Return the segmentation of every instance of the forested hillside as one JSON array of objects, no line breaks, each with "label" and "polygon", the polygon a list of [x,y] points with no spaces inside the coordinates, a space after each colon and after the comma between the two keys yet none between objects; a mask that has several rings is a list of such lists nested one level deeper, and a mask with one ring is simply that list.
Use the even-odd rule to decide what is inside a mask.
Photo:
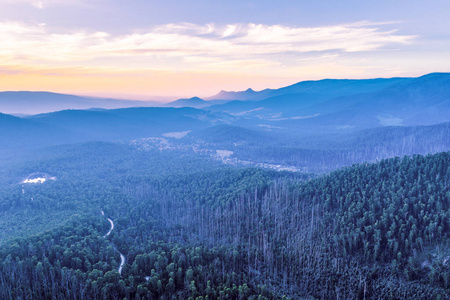
[{"label": "forested hillside", "polygon": [[[10,181],[0,203],[14,224],[14,214],[25,213],[36,217],[67,209],[74,211],[71,218],[32,234],[23,233],[24,239],[9,236],[0,249],[0,299],[46,299],[51,297],[78,299],[218,299],[338,299],[448,299],[450,295],[449,231],[450,227],[450,153],[389,159],[375,164],[360,164],[313,179],[311,175],[253,169],[227,168],[210,160],[184,154],[137,150],[125,145],[90,143],[76,148],[65,146],[47,154],[32,165],[26,164],[3,173]],[[35,168],[55,176],[58,180],[22,189],[15,179]],[[121,252],[126,257],[123,269],[118,273]],[[114,221],[114,229],[106,236],[110,226],[107,217]]]},{"label": "forested hillside", "polygon": [[220,125],[201,130],[194,131],[181,141],[187,144],[197,141],[205,144],[205,148],[233,150],[233,157],[245,161],[251,161],[292,166],[311,172],[321,173],[335,170],[341,167],[367,161],[374,162],[384,158],[399,156],[442,152],[450,150],[450,122],[428,126],[389,126],[331,135],[317,135],[305,133],[294,134],[296,133],[287,134],[277,128],[264,131],[228,125]]}]

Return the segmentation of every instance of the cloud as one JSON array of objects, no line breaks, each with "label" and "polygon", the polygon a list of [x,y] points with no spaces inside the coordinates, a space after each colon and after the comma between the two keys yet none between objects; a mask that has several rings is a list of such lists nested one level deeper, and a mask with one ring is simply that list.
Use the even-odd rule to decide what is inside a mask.
[{"label": "cloud", "polygon": [[[0,22],[0,66],[11,65],[29,66],[30,70],[56,68],[74,68],[79,72],[86,68],[97,69],[99,73],[109,70],[121,71],[152,70],[226,72],[237,72],[258,74],[264,72],[276,72],[280,74],[288,69],[295,70],[307,65],[333,62],[340,55],[382,50],[409,44],[413,42],[415,36],[398,34],[394,29],[386,30],[379,29],[386,24],[364,22],[332,26],[310,27],[291,27],[279,25],[253,24],[231,24],[220,26],[213,24],[200,25],[188,23],[165,24],[145,30],[122,35],[115,35],[105,32],[74,31],[70,32],[55,32],[47,24],[28,24],[13,22]],[[27,68],[21,68],[21,73]]]},{"label": "cloud", "polygon": [[238,27],[237,25],[227,25],[226,29],[222,35],[222,39],[223,38],[231,36],[237,31]]},{"label": "cloud", "polygon": [[0,4],[5,4],[3,3],[10,4],[18,4],[25,3],[36,7],[41,9],[48,5],[63,4],[71,5],[83,2],[87,2],[87,0],[40,0],[42,1],[36,0],[0,0]]},{"label": "cloud", "polygon": [[145,55],[163,55],[169,57],[204,56],[229,57],[249,57],[257,55],[285,53],[325,52],[330,51],[351,52],[374,51],[388,46],[411,43],[415,36],[397,34],[395,30],[383,31],[376,27],[362,23],[321,27],[290,27],[278,25],[250,24],[233,24],[220,27],[210,24],[202,26],[188,23],[170,24],[155,27],[143,33],[133,33],[126,35],[113,36],[104,32],[83,32],[53,33],[44,26],[37,25],[33,26],[19,23],[8,23],[2,22],[0,26],[0,55],[7,55],[36,60],[56,61],[61,60],[82,60],[112,56]]},{"label": "cloud", "polygon": [[30,3],[37,8],[40,9],[44,9],[44,5],[42,1],[38,1]]},{"label": "cloud", "polygon": [[73,7],[78,7],[91,8],[95,5],[107,0],[0,0],[0,5],[5,4],[11,6],[18,6],[14,9],[21,9],[23,5],[28,5],[40,10],[43,10],[50,7],[60,6]]}]

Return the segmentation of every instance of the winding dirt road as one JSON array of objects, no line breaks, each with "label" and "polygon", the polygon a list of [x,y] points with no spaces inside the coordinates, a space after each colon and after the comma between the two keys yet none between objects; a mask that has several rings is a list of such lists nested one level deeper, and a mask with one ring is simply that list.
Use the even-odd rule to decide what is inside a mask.
[{"label": "winding dirt road", "polygon": [[[122,272],[123,266],[125,262],[125,256],[119,251],[118,251],[117,247],[113,244],[112,244],[115,250],[119,253],[121,258],[121,262],[119,267],[118,270],[119,274],[123,273]],[[104,236],[105,238],[110,235],[112,231],[114,228],[114,222],[109,218],[107,218],[111,225],[111,227],[107,234]],[[104,217],[104,211],[101,211],[101,212]]]}]

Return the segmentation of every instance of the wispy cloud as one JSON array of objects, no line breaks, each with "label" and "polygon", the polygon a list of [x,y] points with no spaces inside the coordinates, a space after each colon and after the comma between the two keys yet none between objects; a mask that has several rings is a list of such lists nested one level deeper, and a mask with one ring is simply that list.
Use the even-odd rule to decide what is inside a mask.
[{"label": "wispy cloud", "polygon": [[0,4],[27,4],[35,7],[39,9],[43,9],[47,7],[47,6],[60,5],[79,5],[88,2],[87,0],[0,0]]},{"label": "wispy cloud", "polygon": [[27,25],[20,23],[12,23],[2,22],[0,26],[0,56],[14,61],[55,62],[69,63],[73,61],[85,61],[113,57],[130,56],[151,57],[157,59],[178,57],[179,58],[189,58],[201,56],[216,57],[223,59],[250,59],[272,54],[320,52],[336,51],[341,52],[359,52],[379,50],[389,46],[407,44],[413,42],[414,36],[397,34],[395,30],[382,30],[375,26],[357,23],[353,24],[308,28],[258,24],[235,24],[223,26],[186,24],[169,24],[155,27],[145,32],[133,33],[126,35],[115,36],[105,32],[87,32],[83,31],[62,33],[54,33],[44,25]]},{"label": "wispy cloud", "polygon": [[32,5],[39,9],[44,9],[44,5],[42,1],[35,1],[37,2],[32,2]]}]

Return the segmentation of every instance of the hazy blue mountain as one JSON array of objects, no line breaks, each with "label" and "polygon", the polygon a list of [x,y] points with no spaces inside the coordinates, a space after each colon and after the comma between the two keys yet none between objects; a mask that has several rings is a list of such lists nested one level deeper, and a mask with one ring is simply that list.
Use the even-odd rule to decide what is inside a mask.
[{"label": "hazy blue mountain", "polygon": [[209,128],[194,131],[189,134],[189,138],[199,139],[208,143],[212,143],[217,145],[228,146],[234,146],[256,144],[261,144],[271,142],[273,141],[273,137],[260,130],[254,130],[237,126],[229,125],[216,125],[218,126],[207,127]]},{"label": "hazy blue mountain", "polygon": [[217,94],[213,96],[205,98],[207,100],[260,100],[269,97],[272,92],[276,91],[277,90],[267,89],[260,91],[254,91],[254,90],[250,88],[244,91],[226,91],[222,90]]},{"label": "hazy blue mountain", "polygon": [[184,99],[178,99],[178,100],[167,103],[165,106],[172,107],[186,107],[201,108],[211,105],[208,102],[198,97],[192,97],[194,98]]},{"label": "hazy blue mountain", "polygon": [[[433,73],[418,78],[406,79],[394,79],[395,84],[378,91],[333,97],[327,94],[289,94],[273,97],[258,101],[231,101],[222,105],[215,105],[205,108],[212,111],[222,111],[241,117],[241,125],[262,125],[268,127],[279,127],[294,131],[328,132],[344,130],[354,130],[384,126],[400,125],[404,126],[429,125],[450,121],[450,73]],[[366,89],[382,86],[390,80],[380,80],[381,84],[376,80],[367,80],[373,85],[366,85]],[[350,87],[354,87],[356,83],[351,81]],[[332,81],[334,85],[339,81]],[[347,83],[343,79],[342,83]]]},{"label": "hazy blue mountain", "polygon": [[443,122],[450,121],[450,73],[436,73],[430,74],[404,82],[399,83],[385,89],[373,93],[357,94],[359,95],[337,97],[325,102],[309,107],[306,112],[312,114],[320,114],[317,118],[307,120],[303,120],[303,123],[315,126],[346,126],[358,128],[365,128],[381,126],[400,125],[429,125]]},{"label": "hazy blue mountain", "polygon": [[258,92],[248,88],[246,91],[234,92],[221,91],[217,95],[204,99],[211,100],[215,100],[219,99],[228,100],[260,100],[281,95],[305,93],[310,94],[321,94],[333,97],[363,93],[375,92],[375,91],[386,88],[392,85],[402,82],[407,82],[411,80],[411,78],[379,78],[375,79],[326,79],[314,81],[303,81],[292,85],[277,89],[266,89]]},{"label": "hazy blue mountain", "polygon": [[450,122],[443,123],[427,126],[392,126],[382,127],[364,130],[358,132],[353,135],[350,140],[345,143],[348,149],[354,148],[365,149],[375,152],[381,157],[404,156],[402,155],[421,154],[434,153],[450,150]]},{"label": "hazy blue mountain", "polygon": [[56,134],[55,130],[56,127],[29,119],[26,119],[0,113],[0,141],[7,143],[11,142],[14,139],[18,139],[23,138],[24,135],[29,138],[34,137],[39,140],[43,136],[35,136],[40,135],[47,131],[49,136]]},{"label": "hazy blue mountain", "polygon": [[[441,141],[448,137],[448,126],[442,130],[404,129],[397,125],[413,127],[417,125],[430,125],[450,121],[450,73],[435,73],[412,79],[392,79],[397,83],[375,92],[356,94],[349,96],[330,97],[325,89],[325,94],[311,93],[294,93],[272,97],[258,101],[233,101],[200,109],[186,107],[180,108],[165,107],[113,109],[92,108],[85,110],[65,110],[20,118],[3,115],[0,121],[0,141],[10,145],[9,149],[33,149],[43,146],[88,141],[113,141],[158,136],[167,133],[191,131],[184,142],[189,143],[189,138],[199,139],[207,143],[226,146],[226,148],[238,147],[240,151],[251,151],[247,147],[258,147],[257,152],[250,152],[247,158],[272,157],[269,161],[274,162],[279,158],[292,157],[301,157],[306,154],[297,149],[308,149],[308,155],[313,156],[316,150],[336,150],[353,150],[359,144],[365,152],[358,157],[372,158],[373,150],[385,135],[384,145],[377,153],[405,154],[414,153],[413,140],[421,147],[419,153],[425,153],[434,149],[447,150],[447,144]],[[353,81],[338,80],[329,82],[329,88],[333,86],[342,91],[355,90],[359,83],[367,90],[385,85],[389,80],[377,80]],[[180,104],[196,103],[201,104],[212,102],[217,100],[206,101],[198,98],[176,100]],[[378,128],[375,134],[369,132],[362,134],[360,130],[387,126],[386,132]],[[397,151],[395,147],[399,141],[406,152]],[[313,82],[303,83],[303,87],[314,85]],[[429,147],[422,145],[422,141],[427,141]],[[337,86],[338,81],[348,88]],[[354,161],[352,156],[344,161]],[[336,158],[337,162],[342,163],[342,159]],[[277,152],[282,146],[284,151]],[[417,132],[424,132],[420,137]],[[394,133],[394,138],[387,138]],[[333,166],[340,165],[334,161]],[[290,158],[289,162],[296,162]]]},{"label": "hazy blue mountain", "polygon": [[51,124],[46,124],[33,120],[20,118],[0,113],[0,160],[4,159],[9,160],[16,157],[20,154],[27,152],[32,152],[41,147],[50,145],[54,145],[79,141],[80,137],[70,131]]},{"label": "hazy blue mountain", "polygon": [[66,110],[20,118],[9,115],[0,114],[0,160],[10,159],[20,155],[32,155],[39,152],[41,148],[52,145],[57,145],[91,141],[108,141],[129,140],[138,138],[155,137],[168,133],[203,129],[218,124],[224,124],[229,123],[232,117],[222,113],[211,113],[192,108],[129,108],[125,109],[105,110]]},{"label": "hazy blue mountain", "polygon": [[227,135],[219,131],[216,134],[217,138],[209,137],[204,140],[217,143],[216,144],[234,152],[233,157],[243,160],[273,164],[278,164],[292,166],[311,172],[327,172],[345,166],[367,161],[373,162],[385,158],[408,155],[434,153],[450,150],[450,122],[427,126],[387,126],[351,132],[342,132],[337,134],[317,135],[305,135],[301,132],[297,133],[292,131],[266,132],[262,134],[252,134],[251,143],[234,143],[239,140],[231,134]]},{"label": "hazy blue mountain", "polygon": [[297,93],[305,93],[329,95],[333,97],[374,92],[402,82],[408,82],[412,80],[412,78],[377,78],[375,79],[326,79],[314,81],[303,81],[296,84],[275,90],[272,94],[279,95]]},{"label": "hazy blue mountain", "polygon": [[161,103],[148,101],[132,101],[102,98],[84,97],[72,95],[47,92],[36,92],[20,91],[18,92],[0,92],[0,112],[8,114],[35,114],[70,109],[106,108],[109,109],[117,108],[155,106],[159,106]]},{"label": "hazy blue mountain", "polygon": [[301,93],[297,93],[295,94],[289,94],[271,97],[260,101],[241,101],[239,100],[231,101],[221,105],[213,105],[206,108],[207,110],[216,111],[222,111],[239,116],[255,116],[264,119],[278,119],[296,115],[303,112],[303,110],[309,107],[325,101],[331,98],[327,95]]},{"label": "hazy blue mountain", "polygon": [[228,122],[227,116],[221,113],[215,114],[192,108],[125,108],[127,109],[103,110],[68,110],[38,115],[28,117],[28,119],[40,122],[46,124],[56,126],[81,134],[86,137],[86,140],[99,140],[106,141],[110,140],[129,139],[161,135],[162,133],[200,129],[216,124]]},{"label": "hazy blue mountain", "polygon": [[203,108],[210,107],[208,106],[215,105],[220,105],[229,102],[228,100],[211,100],[207,101],[202,99],[198,97],[191,97],[193,98],[183,99],[179,99],[168,103],[163,106],[171,107],[175,107],[177,108],[182,107]]}]

